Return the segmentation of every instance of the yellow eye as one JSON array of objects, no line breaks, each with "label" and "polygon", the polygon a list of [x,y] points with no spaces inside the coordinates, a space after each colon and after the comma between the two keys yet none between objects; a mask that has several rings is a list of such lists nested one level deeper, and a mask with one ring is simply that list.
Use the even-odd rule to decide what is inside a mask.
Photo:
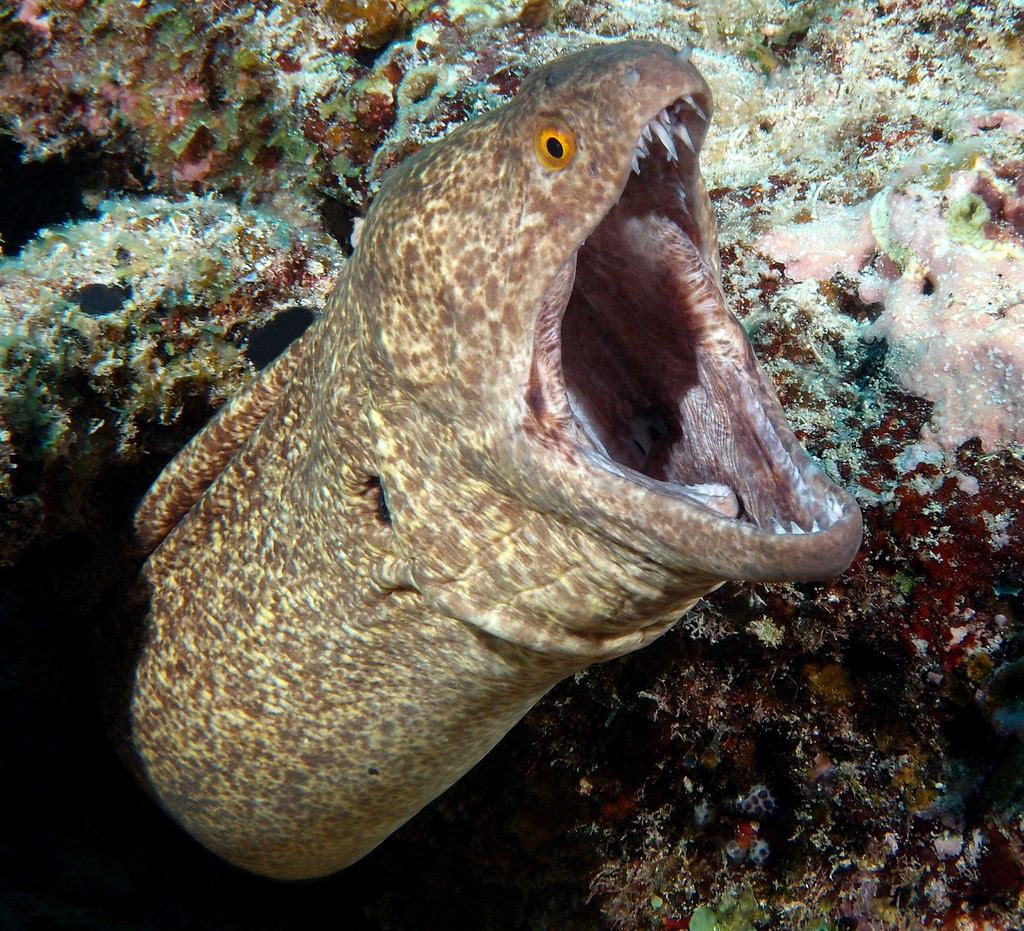
[{"label": "yellow eye", "polygon": [[538,125],[535,137],[535,153],[542,166],[551,170],[561,170],[570,164],[576,152],[576,136],[566,123],[556,118],[548,118]]}]

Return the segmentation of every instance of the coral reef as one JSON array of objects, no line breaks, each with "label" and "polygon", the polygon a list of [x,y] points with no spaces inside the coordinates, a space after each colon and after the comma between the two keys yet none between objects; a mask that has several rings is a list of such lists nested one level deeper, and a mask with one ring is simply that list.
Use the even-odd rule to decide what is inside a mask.
[{"label": "coral reef", "polygon": [[255,370],[242,350],[249,331],[293,304],[320,305],[343,261],[333,241],[272,216],[192,195],[177,203],[157,197],[113,200],[100,205],[101,218],[45,230],[16,258],[0,259],[0,437],[10,453],[0,456],[0,496],[5,512],[2,560],[8,562],[32,537],[46,513],[63,499],[52,480],[69,466],[81,481],[119,460],[130,461],[140,453],[139,429],[177,422],[187,404],[207,412],[243,385]]},{"label": "coral reef", "polygon": [[[104,163],[115,190],[89,189],[99,217],[48,231],[0,267],[0,604],[21,658],[4,679],[17,689],[16,758],[28,768],[0,872],[0,922],[6,926],[197,926],[284,928],[315,924],[318,906],[368,928],[779,929],[854,931],[923,928],[1011,930],[1024,922],[1024,489],[1022,275],[1024,12],[1018,0],[692,3],[621,0],[231,3],[23,0],[0,10],[0,125],[32,160],[85,154]],[[108,756],[88,698],[84,637],[97,567],[111,555],[110,522],[87,520],[130,501],[212,407],[250,374],[245,332],[291,307],[317,307],[341,259],[315,216],[342,238],[387,168],[458,122],[509,97],[535,63],[592,42],[623,35],[687,44],[715,91],[716,115],[702,161],[719,218],[725,286],[805,446],[861,500],[866,521],[864,549],[848,574],[824,586],[725,586],[656,647],[560,685],[471,775],[348,874],[302,889],[268,889],[202,857],[155,814]]]},{"label": "coral reef", "polygon": [[27,158],[40,159],[95,145],[130,158],[140,153],[151,184],[164,193],[244,190],[249,198],[267,198],[282,190],[327,191],[365,208],[368,190],[385,169],[459,121],[513,93],[521,73],[559,50],[548,38],[538,42],[538,32],[548,18],[537,5],[466,0],[359,3],[290,0],[277,4],[181,4],[158,2],[52,0],[44,7],[24,2],[10,22],[0,21],[0,98],[6,129],[23,144]]},{"label": "coral reef", "polygon": [[[904,169],[896,187],[883,189],[869,203],[823,210],[817,219],[771,232],[761,245],[771,257],[783,263],[788,278],[829,280],[838,275],[856,283],[857,298],[866,305],[882,305],[882,314],[864,330],[866,339],[887,339],[890,344],[888,363],[905,389],[936,404],[928,434],[948,449],[978,437],[987,450],[1024,442],[1024,160],[1007,155],[1024,147],[1024,120],[1005,113],[990,121],[985,155],[975,145],[955,147],[952,163],[935,159],[912,167],[926,176],[909,180],[910,168]],[[956,162],[971,161],[970,169],[955,170]]]}]

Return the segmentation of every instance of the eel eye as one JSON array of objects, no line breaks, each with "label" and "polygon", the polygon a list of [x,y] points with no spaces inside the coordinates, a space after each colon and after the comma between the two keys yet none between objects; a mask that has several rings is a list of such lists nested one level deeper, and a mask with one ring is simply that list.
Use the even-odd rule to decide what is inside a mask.
[{"label": "eel eye", "polygon": [[538,125],[535,137],[535,152],[540,163],[549,170],[561,170],[569,165],[576,153],[576,136],[566,123],[556,118],[549,118]]}]

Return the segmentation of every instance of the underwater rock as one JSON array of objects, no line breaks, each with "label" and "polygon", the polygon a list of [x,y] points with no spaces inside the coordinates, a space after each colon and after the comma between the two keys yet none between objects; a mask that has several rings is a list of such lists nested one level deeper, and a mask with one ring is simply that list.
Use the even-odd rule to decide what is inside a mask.
[{"label": "underwater rock", "polygon": [[24,2],[13,21],[0,20],[0,122],[24,146],[28,158],[40,160],[78,148],[100,147],[127,160],[138,150],[157,193],[245,190],[253,197],[266,198],[280,191],[300,190],[310,196],[328,191],[361,207],[385,169],[476,111],[509,98],[523,73],[550,56],[550,44],[536,41],[549,17],[538,12],[521,19],[522,3],[461,0],[356,3],[292,0],[263,7],[238,1],[209,5],[154,3],[141,8],[129,0],[83,4],[74,0],[54,0],[44,7]]},{"label": "underwater rock", "polygon": [[31,537],[24,521],[39,527],[39,506],[25,497],[38,494],[59,462],[84,484],[106,465],[131,460],[140,454],[140,431],[148,425],[175,423],[187,406],[218,404],[251,376],[253,369],[239,348],[246,328],[266,321],[301,299],[319,304],[342,261],[337,247],[324,234],[298,229],[265,213],[191,196],[177,203],[160,198],[110,200],[100,205],[100,217],[46,230],[15,258],[0,258],[0,418],[7,455],[0,459],[1,495],[6,499],[5,544]]}]

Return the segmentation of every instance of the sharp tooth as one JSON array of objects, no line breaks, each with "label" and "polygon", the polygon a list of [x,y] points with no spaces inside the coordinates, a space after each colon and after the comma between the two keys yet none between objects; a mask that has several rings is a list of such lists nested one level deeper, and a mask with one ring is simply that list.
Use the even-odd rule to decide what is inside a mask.
[{"label": "sharp tooth", "polygon": [[651,141],[652,137],[652,133],[650,125],[645,125],[642,131],[642,137],[648,141]]},{"label": "sharp tooth", "polygon": [[708,118],[706,113],[696,102],[695,98],[691,95],[686,95],[684,99],[691,109],[705,122],[707,122]]},{"label": "sharp tooth", "polygon": [[658,120],[665,125],[670,127],[673,121],[671,115],[666,108],[662,108],[657,117]]},{"label": "sharp tooth", "polygon": [[638,143],[637,148],[644,158],[649,155],[649,149],[647,144],[647,140],[642,138]]},{"label": "sharp tooth", "polygon": [[820,532],[821,529],[819,525],[817,520],[815,519],[812,524],[811,532],[815,533]]},{"label": "sharp tooth", "polygon": [[777,519],[773,517],[772,520],[773,529],[775,534],[787,534],[788,532],[783,526]]},{"label": "sharp tooth", "polygon": [[692,154],[696,155],[696,152],[690,136],[684,124],[680,122],[673,127],[673,132],[686,146]]},{"label": "sharp tooth", "polygon": [[662,123],[656,121],[653,125],[654,131],[668,152],[670,160],[674,160],[679,157],[671,136]]},{"label": "sharp tooth", "polygon": [[640,171],[638,156],[635,152],[632,161],[632,171],[639,175]]},{"label": "sharp tooth", "polygon": [[804,534],[805,532],[796,522],[791,520],[790,522],[791,528],[791,532],[795,534]]}]

